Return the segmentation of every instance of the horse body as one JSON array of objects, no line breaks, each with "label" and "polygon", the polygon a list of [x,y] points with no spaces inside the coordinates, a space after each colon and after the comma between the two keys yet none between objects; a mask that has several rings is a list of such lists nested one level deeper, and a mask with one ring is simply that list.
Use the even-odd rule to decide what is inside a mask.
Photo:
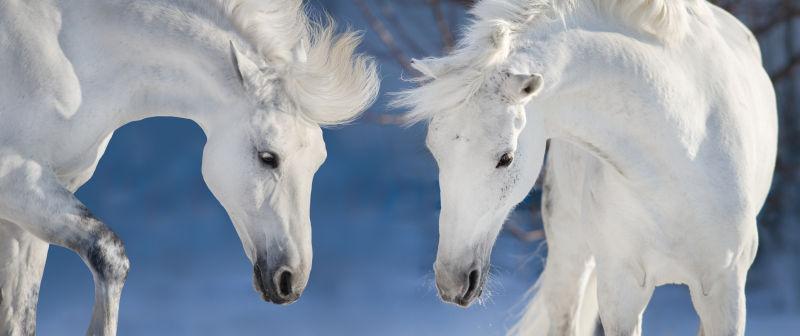
[{"label": "horse body", "polygon": [[[708,21],[694,20],[680,47],[672,49],[611,33],[607,26],[599,32],[576,31],[563,38],[572,54],[588,55],[564,66],[559,72],[579,74],[573,81],[561,82],[568,94],[537,98],[527,110],[547,110],[545,122],[552,138],[545,179],[543,200],[550,252],[539,298],[547,301],[546,306],[559,307],[567,297],[568,307],[549,313],[552,326],[534,322],[536,317],[526,316],[515,331],[523,334],[549,329],[565,333],[587,332],[588,326],[578,325],[580,303],[596,271],[600,295],[600,315],[609,334],[626,334],[640,330],[640,317],[654,287],[665,284],[687,284],[707,335],[741,334],[744,324],[744,281],[758,245],[756,217],[766,198],[771,181],[776,152],[777,123],[774,92],[769,79],[760,64],[760,55],[750,32],[729,20],[727,12],[714,8],[714,17]],[[547,56],[521,53],[519,63],[526,59],[549,64]],[[722,306],[737,307],[735,311],[719,313]],[[547,314],[546,310],[532,310],[525,314]],[[552,267],[559,262],[578,266]],[[628,300],[616,301],[622,294]]]},{"label": "horse body", "polygon": [[[356,117],[375,98],[378,82],[373,62],[352,52],[360,40],[352,32],[334,37],[333,28],[309,24],[300,0],[258,1],[39,1],[24,3],[12,0],[0,2],[0,66],[7,75],[0,82],[0,258],[0,334],[34,334],[38,289],[49,243],[67,247],[80,255],[93,273],[96,289],[94,311],[88,335],[115,334],[119,298],[129,266],[120,239],[71,194],[90,179],[114,131],[130,122],[157,116],[170,116],[194,120],[208,136],[203,157],[203,177],[230,216],[254,267],[254,285],[264,299],[280,304],[296,301],[306,284],[311,262],[309,206],[312,176],[326,156],[320,125],[340,124]],[[335,100],[322,110],[320,99]]]},{"label": "horse body", "polygon": [[[437,283],[443,299],[466,306],[479,295],[488,255],[500,226],[511,207],[524,198],[541,169],[546,139],[552,141],[544,180],[543,215],[549,248],[548,259],[537,293],[514,333],[563,335],[591,332],[593,325],[580,325],[599,312],[607,335],[628,335],[641,333],[641,315],[656,285],[676,283],[688,285],[705,335],[743,334],[745,314],[744,282],[757,247],[756,218],[769,190],[776,153],[777,123],[774,92],[751,33],[727,13],[703,1],[568,1],[564,8],[547,1],[486,0],[475,6],[476,19],[459,51],[443,58],[418,61],[415,66],[426,75],[423,86],[401,96],[400,103],[411,106],[414,120],[430,119],[428,145],[439,163],[442,200],[439,253],[436,261]],[[457,187],[454,181],[468,185],[469,191]],[[452,98],[440,98],[445,91]]]},{"label": "horse body", "polygon": [[[555,179],[584,182],[572,200],[554,203],[581,203],[582,218],[598,237],[607,237],[619,247],[618,235],[624,232],[643,245],[626,255],[645,255],[657,248],[660,256],[674,255],[675,261],[693,260],[690,256],[706,255],[726,248],[709,248],[716,245],[741,246],[753,238],[755,218],[766,198],[775,154],[776,120],[771,86],[754,53],[742,57],[741,50],[733,50],[707,23],[696,22],[680,49],[665,53],[662,47],[606,33],[578,32],[572,37],[560,37],[572,42],[571,53],[588,56],[564,65],[563,69],[549,71],[580,74],[574,81],[561,77],[567,93],[550,97],[542,96],[528,106],[529,110],[541,109],[549,111],[545,121],[552,137],[564,143],[554,146],[556,152],[565,146],[574,145],[592,156],[579,156],[568,164],[578,167],[562,173],[554,173]],[[686,232],[693,232],[708,243],[685,245]],[[547,55],[532,55],[523,51],[518,57],[548,64]],[[713,53],[725,61],[709,60],[707,55]],[[700,260],[722,266],[721,259]],[[621,49],[603,53],[608,44]],[[749,38],[745,31],[739,30],[741,39]],[[664,279],[665,284],[678,279]],[[701,269],[708,269],[706,265],[696,265]],[[556,162],[562,156],[554,154]]]}]

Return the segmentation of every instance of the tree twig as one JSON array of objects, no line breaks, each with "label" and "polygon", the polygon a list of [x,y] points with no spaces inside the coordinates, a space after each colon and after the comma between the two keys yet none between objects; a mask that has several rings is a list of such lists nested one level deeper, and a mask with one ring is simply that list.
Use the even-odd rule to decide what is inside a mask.
[{"label": "tree twig", "polygon": [[773,83],[778,83],[788,78],[800,64],[800,54],[794,54],[788,61],[786,65],[770,74],[770,78],[772,79]]},{"label": "tree twig", "polygon": [[767,33],[776,27],[786,23],[787,21],[795,18],[800,17],[800,11],[792,10],[785,10],[781,8],[776,9],[780,13],[765,23],[758,26],[756,26],[751,29],[754,35],[759,36]]},{"label": "tree twig", "polygon": [[504,228],[515,237],[521,241],[528,243],[537,241],[545,238],[543,230],[536,230],[528,231],[517,225],[509,221],[505,223]]},{"label": "tree twig", "polygon": [[383,16],[394,29],[399,37],[403,42],[406,45],[410,48],[412,52],[418,55],[425,55],[426,53],[424,49],[412,38],[408,35],[402,23],[398,20],[396,12],[390,1],[383,0],[381,6],[381,12]]},{"label": "tree twig", "polygon": [[440,0],[428,0],[428,3],[431,9],[438,28],[442,36],[442,40],[444,45],[444,52],[450,52],[453,48],[455,44],[454,37],[452,33],[442,10]]},{"label": "tree twig", "polygon": [[383,23],[375,16],[367,5],[363,0],[353,0],[355,4],[359,7],[368,23],[377,34],[390,53],[403,68],[407,71],[415,74],[418,72],[411,66],[410,59],[397,44],[394,38]]}]

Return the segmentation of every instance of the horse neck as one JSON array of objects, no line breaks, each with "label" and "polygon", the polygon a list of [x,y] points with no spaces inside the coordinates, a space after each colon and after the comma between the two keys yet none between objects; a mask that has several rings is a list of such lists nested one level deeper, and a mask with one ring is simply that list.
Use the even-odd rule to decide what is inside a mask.
[{"label": "horse neck", "polygon": [[[547,137],[568,142],[585,150],[606,163],[623,176],[630,178],[651,176],[655,172],[667,167],[675,155],[686,151],[678,133],[666,119],[667,112],[660,103],[659,90],[637,73],[639,65],[620,60],[619,44],[615,48],[598,46],[598,39],[577,34],[573,35],[567,33],[564,39],[556,39],[558,45],[549,45],[542,48],[557,51],[551,55],[541,54],[530,58],[539,60],[544,59],[540,64],[557,65],[549,69],[544,69],[544,77],[554,79],[555,83],[553,91],[532,102],[528,107],[529,114],[538,114],[534,119],[542,120]],[[552,55],[558,55],[559,60],[554,59]],[[633,62],[648,62],[642,60]]]},{"label": "horse neck", "polygon": [[[93,64],[75,64],[78,69],[88,67],[95,71],[84,71],[81,77],[83,83],[103,83],[93,86],[84,84],[84,108],[94,112],[89,118],[113,111],[109,127],[116,129],[130,122],[153,117],[175,117],[193,120],[206,131],[216,123],[237,118],[235,113],[243,113],[246,99],[231,59],[229,43],[234,40],[241,45],[246,44],[234,34],[211,21],[204,22],[212,24],[199,25],[190,19],[163,10],[167,5],[152,1],[153,6],[161,6],[148,12],[150,2],[141,2],[135,6],[128,5],[111,4],[107,6],[116,11],[128,11],[120,14],[120,22],[103,22],[110,27],[95,27],[94,29],[109,29],[118,33],[112,40],[100,33],[96,42],[89,42],[85,48],[98,52],[100,56],[77,58],[72,63],[89,62]],[[115,41],[122,39],[132,41],[123,46]],[[141,12],[131,11],[131,7]],[[78,32],[87,30],[78,28]]]}]

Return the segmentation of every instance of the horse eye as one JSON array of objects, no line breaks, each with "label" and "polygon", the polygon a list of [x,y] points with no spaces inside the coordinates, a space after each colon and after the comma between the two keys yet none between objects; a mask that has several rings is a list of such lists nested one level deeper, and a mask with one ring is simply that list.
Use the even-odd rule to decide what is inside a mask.
[{"label": "horse eye", "polygon": [[267,151],[263,152],[260,152],[258,155],[261,162],[268,167],[272,169],[276,169],[278,167],[279,163],[277,154]]},{"label": "horse eye", "polygon": [[514,158],[512,153],[506,153],[501,156],[501,157],[496,167],[496,168],[500,168],[507,167],[512,163]]}]

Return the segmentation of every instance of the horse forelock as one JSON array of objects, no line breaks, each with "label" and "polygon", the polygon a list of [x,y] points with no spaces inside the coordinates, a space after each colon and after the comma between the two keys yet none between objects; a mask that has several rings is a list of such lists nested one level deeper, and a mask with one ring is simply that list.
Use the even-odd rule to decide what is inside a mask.
[{"label": "horse forelock", "polygon": [[328,16],[320,22],[314,22],[306,15],[306,9],[301,0],[271,0],[267,1],[245,0],[222,0],[223,6],[241,36],[248,41],[256,52],[270,63],[284,69],[286,92],[299,108],[299,113],[308,120],[321,125],[338,125],[354,120],[374,102],[380,89],[376,66],[372,58],[356,53],[356,49],[361,41],[360,35],[349,30],[337,35],[334,20]]},{"label": "horse forelock", "polygon": [[547,0],[484,0],[479,2],[469,12],[472,18],[457,48],[450,54],[441,58],[431,58],[420,60],[411,65],[422,75],[411,80],[421,84],[417,87],[398,93],[392,103],[394,107],[408,108],[410,111],[405,118],[408,125],[428,120],[439,114],[464,108],[484,85],[494,71],[506,61],[512,50],[515,36],[537,20],[561,18],[574,0],[559,1]]},{"label": "horse forelock", "polygon": [[271,62],[291,62],[293,58],[293,51],[308,34],[308,20],[301,0],[271,0],[267,1],[249,0],[219,0],[219,4],[231,23],[242,37],[247,40],[258,54]]}]

